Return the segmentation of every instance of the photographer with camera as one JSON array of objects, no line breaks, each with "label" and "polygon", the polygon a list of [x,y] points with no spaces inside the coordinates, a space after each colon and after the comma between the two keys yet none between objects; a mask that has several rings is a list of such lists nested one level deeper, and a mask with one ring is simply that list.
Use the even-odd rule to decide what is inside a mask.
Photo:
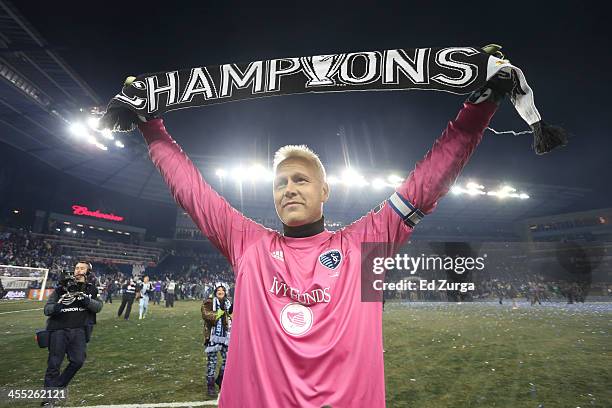
[{"label": "photographer with camera", "polygon": [[[90,339],[93,327],[96,322],[96,314],[102,310],[103,302],[97,299],[98,291],[94,284],[86,282],[86,277],[91,273],[92,267],[90,263],[81,261],[76,264],[73,275],[64,275],[56,288],[49,298],[44,308],[44,314],[48,317],[46,330],[48,334],[48,347],[49,351],[48,364],[44,381],[44,387],[66,387],[77,372],[82,366],[86,357],[86,345]],[[60,375],[60,368],[66,354],[68,356],[69,364]],[[51,401],[43,401],[42,406],[54,406]]]}]

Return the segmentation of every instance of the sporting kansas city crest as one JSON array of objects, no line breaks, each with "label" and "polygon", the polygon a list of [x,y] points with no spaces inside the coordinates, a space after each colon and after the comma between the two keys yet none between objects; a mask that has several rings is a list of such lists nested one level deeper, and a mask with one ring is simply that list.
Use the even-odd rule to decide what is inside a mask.
[{"label": "sporting kansas city crest", "polygon": [[329,269],[334,270],[341,264],[342,258],[341,252],[338,250],[328,250],[319,256],[319,262],[324,266]]}]

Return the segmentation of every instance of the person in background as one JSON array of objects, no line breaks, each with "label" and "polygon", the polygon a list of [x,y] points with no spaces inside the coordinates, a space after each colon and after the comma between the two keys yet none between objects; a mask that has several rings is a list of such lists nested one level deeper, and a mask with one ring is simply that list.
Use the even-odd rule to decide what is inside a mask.
[{"label": "person in background", "polygon": [[112,296],[115,290],[115,285],[113,280],[112,279],[108,279],[106,283],[106,287],[105,288],[106,294],[105,303],[111,303],[112,305]]},{"label": "person in background", "polygon": [[162,284],[160,280],[158,279],[159,280],[155,281],[154,286],[153,303],[158,305],[160,304],[161,296]]},{"label": "person in background", "polygon": [[135,282],[131,279],[126,279],[122,287],[123,290],[122,301],[118,311],[118,317],[121,317],[125,308],[125,314],[124,318],[126,321],[130,319],[129,318],[132,306],[135,299],[136,287]]},{"label": "person in background", "polygon": [[149,277],[145,276],[142,283],[139,286],[140,291],[139,312],[139,320],[146,318],[146,314],[148,310],[149,298],[153,291],[153,287],[151,282],[149,281]]},{"label": "person in background", "polygon": [[[231,317],[233,310],[233,305],[226,295],[227,292],[225,286],[219,285],[215,290],[215,294],[210,296],[203,304],[201,308],[202,316],[205,322],[205,330],[208,329],[209,333],[205,333],[205,351],[207,354],[207,394],[210,396],[216,396],[215,383],[221,388],[224,374],[231,329]],[[222,361],[217,378],[215,379],[218,363],[218,353],[221,354]]]},{"label": "person in background", "polygon": [[166,301],[165,306],[168,307],[174,307],[174,300],[176,287],[176,283],[171,279],[168,283],[166,287]]},{"label": "person in background", "polygon": [[[73,278],[65,284],[61,284],[55,288],[44,307],[44,314],[48,317],[46,329],[49,333],[48,358],[44,382],[45,388],[57,387],[62,388],[67,387],[74,376],[83,365],[86,358],[86,346],[90,339],[93,327],[96,322],[96,314],[102,310],[103,302],[98,299],[98,292],[96,285],[86,282],[86,275],[90,275],[92,267],[89,262],[78,262],[75,266]],[[62,362],[67,355],[69,363],[61,373],[60,371]],[[40,406],[53,407],[53,402],[45,399]]]}]

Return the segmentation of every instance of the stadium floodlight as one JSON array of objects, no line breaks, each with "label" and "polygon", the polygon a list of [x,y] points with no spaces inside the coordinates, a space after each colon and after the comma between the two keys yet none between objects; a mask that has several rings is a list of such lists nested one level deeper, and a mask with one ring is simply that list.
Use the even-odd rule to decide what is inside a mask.
[{"label": "stadium floodlight", "polygon": [[70,125],[69,129],[72,134],[78,137],[88,137],[89,133],[87,129],[83,124],[79,123],[74,123]]},{"label": "stadium floodlight", "polygon": [[485,195],[486,193],[487,192],[483,191],[485,187],[484,186],[474,182],[471,181],[467,183],[465,193],[472,196],[479,195]]},{"label": "stadium floodlight", "polygon": [[383,179],[379,178],[375,178],[372,182],[372,185],[374,189],[379,190],[387,186],[387,184]]},{"label": "stadium floodlight", "polygon": [[349,186],[355,186],[362,187],[369,184],[367,180],[353,168],[346,168],[342,174],[342,182]]},{"label": "stadium floodlight", "polygon": [[111,140],[114,140],[114,137],[111,130],[109,129],[104,129],[100,131],[100,132],[104,138]]},{"label": "stadium floodlight", "polygon": [[[370,186],[374,190],[380,190],[384,188],[397,188],[405,179],[393,174],[383,177],[377,176],[370,179],[363,176],[355,168],[347,167],[342,171],[341,176],[333,175],[328,175],[326,180],[329,185],[336,185],[341,184],[351,187],[359,187]],[[528,194],[518,192],[516,188],[504,183],[496,190],[488,191],[485,186],[473,180],[469,180],[465,185],[456,184],[451,187],[450,193],[457,196],[465,194],[472,196],[494,196],[500,199],[513,198],[524,200],[530,198]],[[229,171],[219,167],[215,172],[216,176],[222,179],[230,176],[238,185],[246,180],[251,180],[251,182],[262,181],[272,181],[274,176],[272,172],[264,166],[260,164],[255,164],[246,168],[239,166]]]},{"label": "stadium floodlight", "polygon": [[403,179],[395,174],[390,174],[387,179],[392,186],[395,187],[399,186],[402,183]]},{"label": "stadium floodlight", "polygon": [[245,173],[242,167],[238,167],[234,168],[231,172],[231,178],[237,183],[241,183],[245,177]]},{"label": "stadium floodlight", "polygon": [[520,196],[519,195],[515,193],[516,189],[510,186],[504,185],[506,186],[502,186],[499,190],[495,191],[491,191],[487,192],[487,195],[493,196],[497,196],[498,198],[503,199],[510,197],[514,198],[518,198]]},{"label": "stadium floodlight", "polygon": [[472,189],[477,190],[481,190],[485,188],[484,186],[474,182],[471,181],[467,183],[466,186],[468,190]]},{"label": "stadium floodlight", "polygon": [[255,164],[248,169],[248,174],[252,181],[265,181],[267,182],[272,181],[273,177],[272,173],[261,164]]},{"label": "stadium floodlight", "polygon": [[125,146],[120,140],[116,140],[115,142],[115,146],[119,147],[120,148],[124,148]]},{"label": "stadium floodlight", "polygon": [[[99,121],[99,117],[89,117],[83,122],[75,122],[70,124],[69,131],[78,138],[83,138],[89,143],[95,146],[100,150],[107,151],[108,147],[97,140],[94,133],[99,133],[104,138],[110,140],[114,140],[113,132],[108,129],[102,130],[98,129]],[[117,141],[115,145],[120,148],[125,147],[122,143]],[[90,134],[90,130],[94,132]]]},{"label": "stadium floodlight", "polygon": [[513,193],[517,190],[512,187],[508,186],[502,186],[498,193],[498,197],[500,198],[513,197],[514,195]]},{"label": "stadium floodlight", "polygon": [[455,195],[459,195],[463,193],[463,189],[460,187],[456,185],[455,185],[451,187],[451,193]]},{"label": "stadium floodlight", "polygon": [[99,118],[97,117],[92,116],[87,119],[87,123],[89,127],[93,130],[98,130]]},{"label": "stadium floodlight", "polygon": [[89,134],[87,134],[86,137],[87,142],[97,147],[99,149],[105,151],[109,149],[103,144],[98,141],[93,135]]},{"label": "stadium floodlight", "polygon": [[332,175],[327,177],[327,183],[331,185],[338,184],[340,181],[338,177]]}]

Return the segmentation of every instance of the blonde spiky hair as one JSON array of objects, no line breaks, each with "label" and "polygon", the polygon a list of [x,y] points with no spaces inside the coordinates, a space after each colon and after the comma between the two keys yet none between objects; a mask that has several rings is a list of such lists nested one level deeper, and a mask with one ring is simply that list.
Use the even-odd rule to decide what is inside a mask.
[{"label": "blonde spiky hair", "polygon": [[321,176],[322,181],[326,182],[326,171],[322,163],[317,154],[306,145],[286,145],[277,150],[274,156],[273,165],[273,170],[275,174],[279,164],[285,160],[296,157],[305,159],[314,163]]}]

